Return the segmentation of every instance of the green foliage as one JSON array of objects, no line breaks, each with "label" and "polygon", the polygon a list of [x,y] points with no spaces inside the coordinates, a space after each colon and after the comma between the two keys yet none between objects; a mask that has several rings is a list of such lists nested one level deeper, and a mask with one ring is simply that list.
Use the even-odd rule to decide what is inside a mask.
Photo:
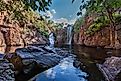
[{"label": "green foliage", "polygon": [[28,9],[30,6],[34,11],[37,10],[42,11],[49,10],[49,7],[51,3],[52,5],[52,0],[19,0],[21,1],[27,6],[24,8]]},{"label": "green foliage", "polygon": [[[115,25],[121,23],[121,15],[116,13],[119,11],[117,10],[121,8],[121,0],[81,0],[80,9],[79,7],[80,11],[76,14],[78,15],[82,15],[83,9],[86,9],[86,15],[84,16],[87,16],[94,13],[99,14],[100,14],[95,20],[93,24],[89,27],[85,33],[88,34],[92,35],[93,34],[98,31],[102,29],[102,27],[105,27],[107,25],[111,25],[108,27],[113,27],[113,28],[117,26]],[[75,0],[72,0],[73,3]]]},{"label": "green foliage", "polygon": [[[8,15],[6,17],[5,21],[14,22],[18,22],[20,26],[24,24],[25,27],[27,23],[28,24],[32,24],[39,29],[42,34],[46,36],[48,35],[48,29],[52,23],[53,22],[47,22],[47,20],[42,18],[42,16],[36,12],[44,11],[48,10],[50,5],[51,3],[52,5],[52,0],[8,0],[10,1],[6,0],[0,0],[0,11],[6,11]],[[26,27],[25,28],[26,30]]]},{"label": "green foliage", "polygon": [[117,13],[116,13],[114,14],[113,15],[114,19],[116,24],[121,24],[121,14]]},{"label": "green foliage", "polygon": [[59,29],[63,28],[64,24],[65,23],[55,23],[54,27],[57,29]]},{"label": "green foliage", "polygon": [[[91,13],[96,12],[98,13],[99,12],[103,12],[104,11],[105,13],[106,9],[110,9],[108,8],[113,9],[117,9],[121,7],[121,0],[81,0],[80,9],[79,7],[80,11],[76,14],[78,15],[82,15],[83,8],[84,9],[86,9],[88,13],[89,13],[93,12]],[[75,0],[72,0],[73,3]]]},{"label": "green foliage", "polygon": [[103,23],[93,23],[87,30],[85,33],[91,35],[92,35],[96,32],[100,30],[103,26]]},{"label": "green foliage", "polygon": [[109,23],[109,21],[106,16],[100,16],[95,19],[93,24],[89,26],[90,27],[86,30],[85,34],[92,35],[96,32],[100,30],[104,27],[106,27]]},{"label": "green foliage", "polygon": [[74,32],[78,32],[79,31],[81,26],[84,22],[84,17],[79,17],[81,18],[77,19],[74,25]]},{"label": "green foliage", "polygon": [[22,23],[20,22],[25,23],[29,22],[28,21],[26,15],[28,15],[32,12],[33,14],[33,11],[40,11],[38,12],[43,11],[45,11],[49,9],[50,4],[52,4],[51,0],[8,0],[10,1],[4,0],[0,0],[0,11],[6,11],[8,14],[7,20],[12,20]]}]

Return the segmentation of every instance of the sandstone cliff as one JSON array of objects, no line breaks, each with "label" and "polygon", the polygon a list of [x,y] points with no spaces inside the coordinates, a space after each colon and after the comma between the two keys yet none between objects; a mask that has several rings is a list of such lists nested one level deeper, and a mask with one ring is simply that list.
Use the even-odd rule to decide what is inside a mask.
[{"label": "sandstone cliff", "polygon": [[20,27],[19,24],[14,22],[13,24],[13,22],[7,23],[4,22],[4,17],[5,19],[6,14],[5,12],[1,12],[0,15],[0,46],[6,46],[4,45],[11,46],[19,45],[34,44],[44,44],[48,41],[47,40],[44,36],[41,35],[37,28],[31,25],[29,25],[25,28],[26,27]]},{"label": "sandstone cliff", "polygon": [[66,28],[61,29],[57,30],[56,30],[55,34],[56,32],[56,44],[60,45],[61,44],[65,44],[67,39],[67,33]]},{"label": "sandstone cliff", "polygon": [[[94,23],[94,22],[96,15],[92,14],[94,15],[92,15],[85,17],[85,23],[84,21],[83,25],[80,26],[80,31],[79,32],[75,32],[74,34],[73,41],[74,44],[78,44],[82,45],[91,46],[97,47],[100,46],[105,48],[109,48],[120,49],[121,48],[121,44],[120,46],[121,42],[121,32],[120,34],[121,30],[121,26],[119,23],[116,27],[116,30],[115,31],[111,30],[110,26],[108,25],[104,27],[98,31],[93,34],[94,35],[85,34],[85,33],[91,24]],[[118,32],[116,33],[117,37],[117,40],[113,40],[113,43],[115,43],[115,46],[111,46],[111,39],[110,41],[111,37],[111,32]]]}]

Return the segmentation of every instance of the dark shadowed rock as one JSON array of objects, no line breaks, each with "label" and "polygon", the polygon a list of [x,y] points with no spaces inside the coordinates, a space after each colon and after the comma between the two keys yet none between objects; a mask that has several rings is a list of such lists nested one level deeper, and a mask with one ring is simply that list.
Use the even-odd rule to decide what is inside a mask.
[{"label": "dark shadowed rock", "polygon": [[15,54],[16,53],[10,53],[12,54],[7,54],[3,57],[6,59],[11,63],[14,65],[14,70],[17,71],[21,71],[23,67],[22,61],[21,57]]},{"label": "dark shadowed rock", "polygon": [[34,67],[38,66],[43,69],[44,68],[48,68],[54,66],[60,62],[60,60],[61,60],[66,57],[69,56],[69,53],[66,51],[56,48],[54,48],[52,49],[47,46],[29,46],[25,48],[22,48],[16,49],[16,53],[18,57],[19,56],[21,58],[23,66],[23,69],[24,73],[29,73]]},{"label": "dark shadowed rock", "polygon": [[5,56],[0,54],[0,81],[15,81],[14,71],[13,70],[14,66],[6,60],[2,58]]}]

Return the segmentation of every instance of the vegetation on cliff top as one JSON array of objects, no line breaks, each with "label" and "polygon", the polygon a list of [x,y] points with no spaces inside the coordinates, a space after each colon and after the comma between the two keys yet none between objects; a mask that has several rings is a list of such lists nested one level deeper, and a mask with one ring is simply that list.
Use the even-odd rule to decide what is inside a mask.
[{"label": "vegetation on cliff top", "polygon": [[45,20],[39,12],[42,12],[40,11],[45,12],[47,10],[49,10],[49,6],[53,3],[51,1],[53,0],[8,0],[10,1],[6,0],[0,0],[0,12],[3,11],[4,11],[8,14],[4,17],[7,17],[4,19],[4,23],[6,23],[6,24],[10,22],[18,23],[21,26],[19,27],[24,27],[26,29],[27,24],[31,24],[38,28],[41,32],[42,34],[46,36],[47,34],[48,36],[48,30],[49,30],[53,29],[52,25],[54,24],[52,23],[49,22],[49,20],[48,22],[46,17]]},{"label": "vegetation on cliff top", "polygon": [[[100,16],[97,16],[95,20],[89,27],[86,32],[86,34],[92,34],[92,35],[96,32],[100,30],[101,28],[107,26],[105,25],[109,25],[110,29],[109,27],[110,32],[110,36],[111,46],[114,46],[115,48],[115,45],[117,41],[116,42],[117,38],[117,34],[116,27],[119,23],[120,25],[121,15],[120,17],[121,13],[121,0],[84,0],[80,1],[82,2],[80,6],[80,11],[76,14],[78,15],[82,15],[83,8],[84,9],[86,9],[86,13],[85,16],[89,16],[94,13],[98,14]],[[72,2],[74,1],[76,0],[72,0]],[[86,24],[85,22],[84,24]]]}]

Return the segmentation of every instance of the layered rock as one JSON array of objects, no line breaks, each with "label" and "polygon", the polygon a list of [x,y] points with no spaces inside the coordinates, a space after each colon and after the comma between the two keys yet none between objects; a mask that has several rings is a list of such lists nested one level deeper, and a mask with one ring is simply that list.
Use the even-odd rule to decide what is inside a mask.
[{"label": "layered rock", "polygon": [[15,77],[13,69],[14,67],[12,64],[5,59],[3,59],[3,55],[0,54],[0,81],[15,81]]},{"label": "layered rock", "polygon": [[[0,46],[6,46],[4,45],[11,46],[19,45],[34,44],[45,44],[47,42],[45,37],[41,35],[37,28],[33,26],[27,26],[26,28],[20,27],[20,25],[16,22],[12,22],[12,21],[8,23],[5,23],[4,21],[6,14],[6,12],[1,12],[0,15],[0,38],[1,36],[0,41]],[[26,30],[28,31],[25,31]]]},{"label": "layered rock", "polygon": [[24,30],[23,28],[24,34],[23,32],[22,37],[25,43],[28,44],[46,44],[47,42],[47,38],[41,35],[39,31],[36,27],[32,25],[28,25]]},{"label": "layered rock", "polygon": [[[62,59],[71,55],[71,54],[68,53],[68,51],[63,50],[56,48],[52,49],[48,47],[44,46],[40,46],[38,47],[34,46],[30,46],[26,48],[20,48],[16,50],[17,57],[18,57],[20,62],[17,62],[15,66],[16,69],[18,65],[19,68],[20,66],[21,62],[23,67],[20,69],[24,72],[23,73],[19,73],[21,74],[16,77],[16,79],[17,81],[26,80],[32,77],[36,74],[54,66],[58,64]],[[16,58],[12,58],[15,60],[10,61],[15,64],[16,60],[15,62]],[[24,78],[21,78],[22,77]]]},{"label": "layered rock", "polygon": [[56,44],[65,44],[67,39],[67,31],[65,27],[64,29],[60,29],[56,31]]},{"label": "layered rock", "polygon": [[[120,34],[121,30],[119,29],[121,29],[121,25],[117,25],[116,28],[116,30],[114,31],[109,27],[111,26],[106,25],[108,26],[102,27],[102,29],[98,31],[97,31],[92,35],[86,34],[85,32],[87,31],[91,24],[93,24],[95,20],[95,17],[98,15],[93,14],[92,15],[85,17],[85,21],[83,25],[80,26],[80,31],[79,32],[75,32],[73,39],[73,43],[76,44],[84,45],[89,46],[93,46],[98,47],[99,46],[107,48],[113,48],[120,49],[121,47],[120,42],[121,44],[121,38]],[[116,33],[117,35],[118,36],[116,40],[113,40],[113,45],[115,46],[111,46],[111,32],[118,32]]]},{"label": "layered rock", "polygon": [[107,58],[105,62],[101,65],[102,64],[98,64],[99,69],[101,70],[105,77],[107,81],[115,81],[116,76],[121,72],[121,58],[119,57],[109,57],[111,58]]},{"label": "layered rock", "polygon": [[0,28],[1,28],[0,32],[2,33],[3,37],[4,38],[2,38],[5,44],[3,45],[22,45],[23,43],[21,36],[21,29],[16,23],[13,27],[12,24],[7,25],[9,26],[1,25]]}]

